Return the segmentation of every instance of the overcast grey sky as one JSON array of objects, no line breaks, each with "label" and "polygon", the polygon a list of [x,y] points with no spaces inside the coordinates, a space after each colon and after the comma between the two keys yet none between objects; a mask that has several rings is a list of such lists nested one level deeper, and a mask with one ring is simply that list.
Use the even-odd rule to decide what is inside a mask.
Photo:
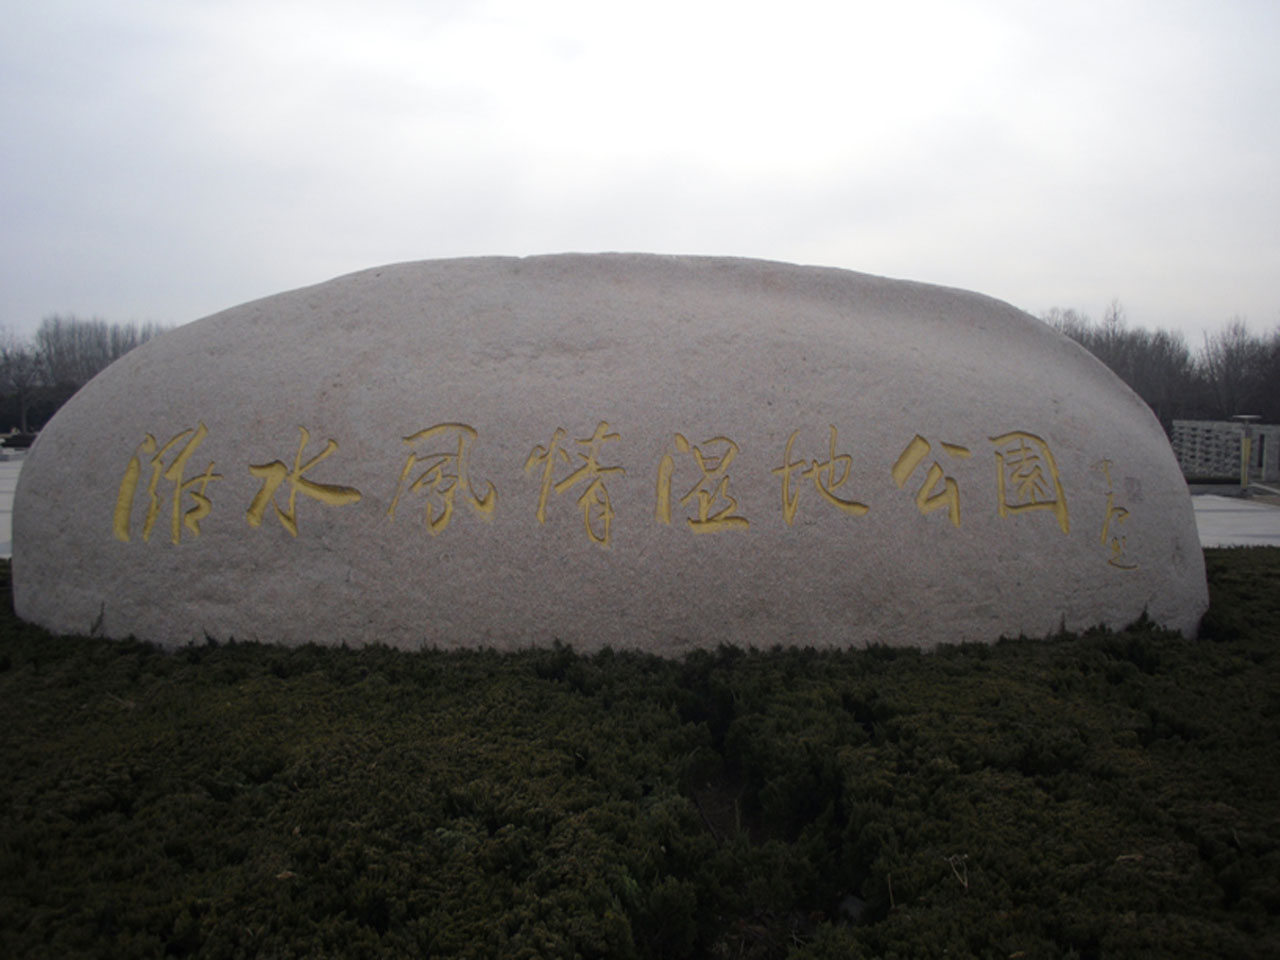
[{"label": "overcast grey sky", "polygon": [[1276,0],[1032,0],[849,2],[469,0],[46,0],[8,5],[0,38],[0,212],[3,218],[0,323],[25,335],[51,312],[179,324],[247,300],[388,262],[439,257],[611,250],[748,256],[831,266],[975,289],[1037,314],[1055,305],[1099,315],[1118,297],[1134,325],[1181,329],[1191,344],[1239,314],[1259,333],[1280,324],[1280,8]]}]

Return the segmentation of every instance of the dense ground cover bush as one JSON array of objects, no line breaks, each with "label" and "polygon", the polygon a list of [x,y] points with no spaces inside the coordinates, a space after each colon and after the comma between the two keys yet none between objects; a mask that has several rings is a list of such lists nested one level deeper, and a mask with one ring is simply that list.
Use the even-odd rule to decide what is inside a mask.
[{"label": "dense ground cover bush", "polygon": [[1214,603],[1199,639],[1187,640],[1140,623],[1125,631],[917,651],[718,650],[675,662],[611,651],[584,658],[563,647],[511,655],[213,645],[166,653],[138,643],[52,637],[0,610],[0,955],[16,957],[964,957],[1280,957],[1280,550],[1207,551]]}]

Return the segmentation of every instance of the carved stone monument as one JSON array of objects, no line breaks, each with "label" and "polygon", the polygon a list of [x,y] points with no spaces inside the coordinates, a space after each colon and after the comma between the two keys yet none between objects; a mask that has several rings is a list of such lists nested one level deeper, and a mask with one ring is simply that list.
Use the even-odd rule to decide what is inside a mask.
[{"label": "carved stone monument", "polygon": [[509,649],[561,640],[587,650],[609,645],[677,655],[692,647],[721,645],[917,646],[1128,623],[1141,615],[1192,632],[1207,605],[1203,563],[1187,489],[1164,434],[1145,404],[1083,349],[1013,307],[973,293],[846,272],[748,260],[620,255],[570,255],[409,263],[373,269],[233,308],[159,336],[103,371],[58,413],[31,450],[15,497],[13,585],[18,615],[58,631],[141,638],[171,646],[216,639]]}]

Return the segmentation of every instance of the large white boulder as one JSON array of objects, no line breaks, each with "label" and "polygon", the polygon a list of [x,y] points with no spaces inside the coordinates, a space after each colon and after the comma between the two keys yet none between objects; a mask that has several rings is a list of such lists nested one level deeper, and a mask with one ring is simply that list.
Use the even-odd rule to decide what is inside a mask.
[{"label": "large white boulder", "polygon": [[1141,615],[1190,633],[1208,604],[1203,563],[1187,489],[1161,428],[1144,403],[1083,349],[1011,306],[973,293],[847,272],[749,260],[621,255],[567,255],[418,262],[377,268],[243,305],[169,332],[124,357],[81,390],[44,430],[24,466],[14,508],[14,595],[18,615],[57,631],[141,638],[172,646],[213,638],[298,643],[512,648],[561,640],[582,648],[631,647],[669,655],[709,645],[920,646],[1128,623]]}]

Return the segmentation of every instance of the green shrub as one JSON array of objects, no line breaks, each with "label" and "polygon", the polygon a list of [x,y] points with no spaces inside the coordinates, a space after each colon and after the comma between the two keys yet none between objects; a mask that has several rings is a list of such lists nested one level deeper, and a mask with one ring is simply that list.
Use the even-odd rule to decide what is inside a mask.
[{"label": "green shrub", "polygon": [[584,657],[563,646],[514,654],[204,644],[165,654],[145,644],[50,636],[0,610],[0,956],[23,957],[923,957],[1266,957],[1280,955],[1280,659],[1280,550],[1206,551],[1213,605],[1197,640],[1138,623],[1126,630],[914,651],[746,651],[728,645],[674,662],[617,650]]}]

